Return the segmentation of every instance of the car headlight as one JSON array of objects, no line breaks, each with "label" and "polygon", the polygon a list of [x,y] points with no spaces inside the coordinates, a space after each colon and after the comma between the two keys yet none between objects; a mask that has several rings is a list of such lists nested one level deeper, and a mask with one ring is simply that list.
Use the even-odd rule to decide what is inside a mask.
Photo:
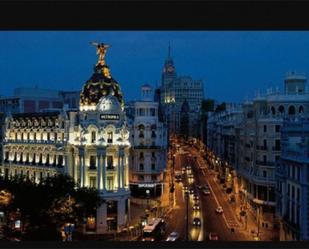
[{"label": "car headlight", "polygon": [[151,239],[151,241],[154,241],[154,239]]}]

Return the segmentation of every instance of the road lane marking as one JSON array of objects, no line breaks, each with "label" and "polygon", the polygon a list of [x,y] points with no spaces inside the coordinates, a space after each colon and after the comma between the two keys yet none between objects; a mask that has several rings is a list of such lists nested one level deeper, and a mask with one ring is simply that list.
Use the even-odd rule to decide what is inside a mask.
[{"label": "road lane marking", "polygon": [[[212,193],[217,204],[217,206],[221,206],[221,205],[218,200],[211,186],[211,184],[209,184],[209,182],[207,178],[206,177],[206,181]],[[225,220],[226,225],[229,229],[231,228],[228,223],[224,214],[225,213],[220,214],[222,215],[224,222]]]}]

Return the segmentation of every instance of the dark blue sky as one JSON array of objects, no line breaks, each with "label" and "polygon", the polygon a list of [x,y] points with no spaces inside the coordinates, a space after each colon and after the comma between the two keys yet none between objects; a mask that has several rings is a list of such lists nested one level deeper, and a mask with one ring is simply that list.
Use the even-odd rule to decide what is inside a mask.
[{"label": "dark blue sky", "polygon": [[93,66],[97,60],[94,47],[89,44],[90,41],[99,41],[113,45],[107,53],[106,62],[110,66],[112,75],[120,84],[126,100],[139,98],[139,86],[144,83],[149,83],[155,86],[160,82],[162,67],[167,54],[168,41],[171,41],[172,53],[178,75],[190,75],[196,79],[203,79],[206,97],[214,98],[220,101],[241,102],[247,97],[252,98],[257,90],[265,93],[267,88],[279,86],[282,90],[284,76],[288,70],[309,74],[309,32],[166,32],[144,32],[136,31],[114,32],[101,31],[95,32],[28,32],[0,32],[0,95],[12,95],[14,87],[28,87],[36,85],[40,87],[67,90],[80,90],[85,81],[91,76]]}]

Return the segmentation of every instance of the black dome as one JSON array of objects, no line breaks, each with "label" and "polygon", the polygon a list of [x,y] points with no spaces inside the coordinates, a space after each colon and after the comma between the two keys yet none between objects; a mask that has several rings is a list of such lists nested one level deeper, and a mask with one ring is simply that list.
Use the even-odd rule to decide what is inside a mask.
[{"label": "black dome", "polygon": [[112,78],[110,74],[108,66],[104,65],[98,65],[94,67],[94,72],[90,79],[84,85],[80,95],[80,106],[96,106],[101,98],[101,97],[110,95],[110,94],[116,97],[123,108],[124,103],[123,98],[120,87],[117,81]]}]

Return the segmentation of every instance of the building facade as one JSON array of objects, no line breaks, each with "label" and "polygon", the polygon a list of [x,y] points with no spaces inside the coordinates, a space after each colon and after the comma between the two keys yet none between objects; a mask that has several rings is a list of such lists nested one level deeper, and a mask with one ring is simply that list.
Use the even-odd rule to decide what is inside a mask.
[{"label": "building facade", "polygon": [[[226,115],[222,114],[218,115],[214,114],[209,120],[208,127],[208,145],[215,153],[221,157],[223,164],[227,164],[235,168],[238,180],[237,183],[242,205],[254,218],[256,223],[258,234],[269,234],[276,235],[273,229],[277,230],[279,226],[279,220],[276,213],[276,188],[277,184],[276,171],[280,163],[281,153],[281,128],[285,117],[300,117],[309,113],[309,95],[306,91],[306,77],[295,73],[291,73],[286,76],[284,84],[284,92],[274,91],[269,90],[265,96],[258,95],[251,101],[246,101],[242,106],[241,112],[236,119],[240,121],[237,125],[232,126],[228,129],[229,125],[229,121],[224,119]],[[233,134],[231,137],[227,133],[228,130]],[[235,152],[234,156],[231,152]]]},{"label": "building facade", "polygon": [[190,110],[189,115],[189,135],[196,138],[199,134],[201,101],[204,97],[204,91],[203,82],[200,80],[194,80],[189,76],[177,76],[177,75],[173,60],[170,53],[170,46],[168,56],[164,64],[161,83],[160,92],[160,102],[162,106],[170,134],[180,134],[181,126],[180,128],[181,120],[180,114],[181,112],[181,108],[184,102],[187,101]]},{"label": "building facade", "polygon": [[[95,232],[99,234],[118,231],[127,225],[129,220],[129,156],[130,150],[129,131],[124,110],[124,104],[122,94],[118,82],[112,78],[109,68],[101,58],[101,54],[90,79],[86,82],[80,94],[80,102],[79,109],[25,113],[8,114],[5,121],[3,150],[4,162],[1,167],[1,174],[6,176],[23,175],[35,181],[57,174],[66,174],[72,177],[80,187],[93,187],[97,188],[102,199],[102,204],[97,210],[95,224],[88,224],[95,227]],[[105,48],[102,44],[98,46],[106,52]],[[88,219],[87,223],[94,223],[93,219]]]},{"label": "building facade", "polygon": [[79,103],[79,96],[80,92],[76,91],[60,91],[48,89],[44,89],[36,87],[30,88],[18,88],[14,89],[13,97],[0,97],[0,111],[6,114],[11,113],[33,113],[43,111],[47,109],[62,109],[66,104],[68,108],[78,109]]},{"label": "building facade", "polygon": [[302,117],[286,119],[284,121],[281,133],[282,133],[282,143],[281,162],[277,170],[277,209],[280,219],[280,240],[309,240],[309,121],[308,117]]},{"label": "building facade", "polygon": [[140,101],[135,101],[133,104],[133,116],[130,122],[130,139],[132,147],[131,149],[130,168],[130,187],[132,196],[141,197],[156,197],[161,195],[163,191],[164,181],[164,171],[166,167],[167,147],[167,130],[165,124],[159,120],[159,103],[153,101],[153,96],[152,87],[146,84],[141,87],[142,97]]}]

